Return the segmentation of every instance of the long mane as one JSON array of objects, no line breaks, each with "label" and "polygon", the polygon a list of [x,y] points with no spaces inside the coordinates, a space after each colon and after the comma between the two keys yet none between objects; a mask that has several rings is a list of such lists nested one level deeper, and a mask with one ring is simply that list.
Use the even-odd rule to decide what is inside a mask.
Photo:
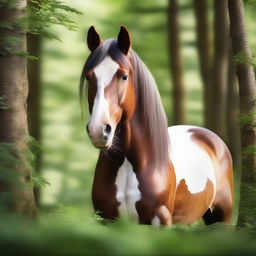
[{"label": "long mane", "polygon": [[[168,160],[168,151],[169,141],[167,119],[156,84],[155,80],[146,66],[133,49],[129,49],[129,53],[131,58],[131,63],[134,74],[134,83],[136,94],[136,110],[140,115],[142,129],[146,133],[154,155],[152,162],[159,170],[164,168]],[[84,66],[80,81],[80,100],[83,101],[86,94],[85,75],[87,71],[93,68],[97,65],[108,55],[116,62],[122,65],[129,65],[129,62],[124,54],[119,50],[117,42],[115,39],[108,39],[101,44],[88,58]]]},{"label": "long mane", "polygon": [[132,65],[134,70],[134,77],[137,96],[137,100],[136,104],[137,110],[141,113],[141,117],[143,129],[147,132],[153,152],[154,156],[154,163],[156,167],[160,169],[164,167],[168,160],[168,148],[169,144],[168,127],[166,115],[163,107],[161,99],[155,80],[145,64],[143,62],[136,53],[135,51],[131,50]]}]

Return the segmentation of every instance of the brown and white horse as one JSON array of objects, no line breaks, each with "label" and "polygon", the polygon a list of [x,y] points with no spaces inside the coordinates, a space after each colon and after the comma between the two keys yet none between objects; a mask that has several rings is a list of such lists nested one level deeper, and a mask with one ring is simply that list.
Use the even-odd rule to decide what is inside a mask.
[{"label": "brown and white horse", "polygon": [[204,128],[184,125],[167,127],[167,120],[156,85],[155,80],[143,62],[131,48],[131,43],[129,33],[122,25],[117,40],[113,39],[102,41],[92,25],[88,32],[87,42],[91,53],[86,62],[81,76],[80,95],[83,99],[87,90],[90,116],[90,120],[87,126],[87,131],[93,145],[101,150],[95,172],[92,193],[92,197],[94,208],[104,219],[113,219],[123,216],[130,216],[138,220],[141,224],[168,225],[175,223],[189,224],[202,217],[206,224],[222,221],[229,223],[231,219],[233,204],[233,184],[232,161],[230,153],[223,141],[214,133]]}]

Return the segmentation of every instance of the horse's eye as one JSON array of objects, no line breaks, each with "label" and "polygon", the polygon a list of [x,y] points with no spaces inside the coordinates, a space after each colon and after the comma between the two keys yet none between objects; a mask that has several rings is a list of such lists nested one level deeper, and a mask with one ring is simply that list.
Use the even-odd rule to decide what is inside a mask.
[{"label": "horse's eye", "polygon": [[128,75],[126,74],[124,75],[123,75],[121,79],[124,81],[126,81],[128,79]]}]

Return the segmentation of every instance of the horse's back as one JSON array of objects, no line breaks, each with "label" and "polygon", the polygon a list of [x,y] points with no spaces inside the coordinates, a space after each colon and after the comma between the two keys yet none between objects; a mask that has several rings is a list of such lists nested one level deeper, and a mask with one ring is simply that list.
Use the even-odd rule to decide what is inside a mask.
[{"label": "horse's back", "polygon": [[[170,159],[173,164],[176,177],[176,192],[173,218],[173,222],[190,223],[204,215],[208,209],[212,209],[221,206],[223,220],[228,222],[231,214],[233,201],[233,185],[232,160],[228,149],[223,141],[214,133],[207,129],[193,126],[178,125],[180,126],[173,126],[168,129],[170,140]],[[224,201],[226,206],[222,205]],[[214,222],[212,219],[208,222]]]}]

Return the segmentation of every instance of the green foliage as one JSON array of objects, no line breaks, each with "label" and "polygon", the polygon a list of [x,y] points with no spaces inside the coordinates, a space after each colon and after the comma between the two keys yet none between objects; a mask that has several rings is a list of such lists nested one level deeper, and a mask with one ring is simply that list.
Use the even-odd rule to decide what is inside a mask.
[{"label": "green foliage", "polygon": [[248,126],[254,128],[256,127],[256,113],[254,112],[249,112],[251,113],[246,113],[240,114],[239,118],[241,127]]},{"label": "green foliage", "polygon": [[26,51],[18,50],[16,50],[16,46],[20,43],[20,38],[14,35],[8,35],[3,38],[0,43],[0,56],[16,55],[18,56],[25,57],[32,60],[37,60],[38,58],[34,56],[29,55]]},{"label": "green foliage", "polygon": [[[17,148],[15,144],[11,143],[0,143],[0,180],[5,183],[8,187],[13,186],[17,187],[20,183],[18,180],[21,174],[17,170],[18,166],[22,166],[32,171],[33,186],[38,187],[42,187],[49,184],[46,180],[35,172],[34,164],[35,160],[35,154],[31,150],[31,149],[35,152],[39,149],[35,150],[32,149],[39,148],[36,142],[29,136],[29,148],[21,150]],[[28,158],[25,159],[21,159],[16,156],[24,155]]]},{"label": "green foliage", "polygon": [[39,188],[43,188],[48,185],[50,185],[50,183],[43,177],[36,172],[34,171],[32,174],[32,178],[34,187]]},{"label": "green foliage", "polygon": [[104,218],[102,218],[99,214],[101,213],[98,211],[96,211],[94,215],[94,220],[101,222],[105,221],[104,220]]},{"label": "green foliage", "polygon": [[36,159],[38,155],[42,150],[41,144],[32,137],[30,135],[28,138],[29,151],[28,149],[26,153],[28,159],[29,167],[32,171],[32,176],[33,186],[37,188],[42,188],[50,184],[45,178],[38,173],[35,167],[36,163]]},{"label": "green foliage", "polygon": [[25,57],[31,60],[37,60],[39,59],[35,56],[31,56],[33,55],[28,54],[28,52],[24,51],[15,50],[11,52],[14,56],[15,55],[22,57]]},{"label": "green foliage", "polygon": [[15,8],[17,5],[17,0],[0,0],[0,8]]},{"label": "green foliage", "polygon": [[255,238],[247,238],[242,233],[234,231],[232,226],[230,227],[223,225],[213,225],[209,227],[194,225],[189,227],[173,226],[169,228],[159,228],[148,226],[140,226],[128,221],[120,221],[105,225],[101,225],[91,218],[70,208],[68,211],[62,213],[59,211],[54,214],[46,214],[36,223],[13,216],[9,217],[1,216],[0,229],[0,240],[1,254],[6,255],[45,255],[112,255],[192,255],[246,255],[255,253],[256,247]]},{"label": "green foliage", "polygon": [[[13,186],[17,186],[21,183],[18,181],[18,177],[20,177],[20,173],[16,170],[19,166],[23,166],[28,169],[32,171],[33,186],[38,187],[43,187],[50,184],[49,182],[35,171],[35,164],[36,156],[41,149],[41,147],[38,142],[35,141],[33,137],[26,138],[28,142],[28,148],[22,150],[18,149],[13,143],[0,143],[0,181],[4,182],[10,186],[15,185]],[[17,158],[18,155],[22,155],[26,156],[26,160]],[[23,136],[22,134],[19,136]]]},{"label": "green foliage", "polygon": [[15,46],[19,44],[20,42],[20,38],[14,35],[6,35],[5,37],[1,38],[0,43],[0,56],[7,56],[14,53]]},{"label": "green foliage", "polygon": [[7,29],[12,30],[13,28],[13,23],[9,21],[1,21],[0,25],[0,29]]},{"label": "green foliage", "polygon": [[248,146],[243,148],[242,151],[242,156],[246,157],[249,156],[256,157],[256,146],[254,145],[250,145]]},{"label": "green foliage", "polygon": [[[32,171],[32,182],[35,187],[43,187],[49,184],[44,178],[37,174],[34,170],[34,161],[35,157],[32,153],[30,149],[38,147],[34,141],[30,138],[30,148],[23,149],[19,149],[14,143],[0,143],[0,205],[0,213],[8,211],[10,202],[17,199],[15,193],[21,188],[28,185],[19,181],[24,178],[23,175],[27,175],[21,171],[28,169]],[[23,168],[20,171],[19,168]],[[20,136],[25,136],[21,134]]]},{"label": "green foliage", "polygon": [[[52,26],[59,25],[64,27],[71,31],[75,30],[76,26],[73,20],[69,16],[69,14],[82,14],[74,8],[70,7],[66,5],[62,2],[57,0],[30,0],[29,3],[30,3],[25,9],[27,14],[15,20],[3,21],[0,24],[0,29],[12,32],[12,33],[1,38],[0,43],[0,55],[3,56],[12,55],[16,55],[26,57],[33,60],[36,60],[36,57],[30,55],[25,51],[20,51],[15,49],[20,42],[19,34],[28,32],[35,35],[40,35],[48,39],[55,39],[60,40],[59,36],[51,30]],[[4,8],[8,9],[16,7],[18,0],[13,0],[9,1],[1,0],[0,3],[0,8]]]},{"label": "green foliage", "polygon": [[49,39],[56,39],[60,40],[58,36],[50,30],[53,25],[60,25],[66,28],[71,31],[76,29],[76,26],[74,22],[68,15],[69,13],[76,14],[83,14],[77,10],[66,5],[62,2],[57,0],[30,0],[30,4],[26,8],[28,15],[28,26],[27,30],[31,33],[36,35],[40,35]]},{"label": "green foliage", "polygon": [[[256,221],[255,217],[256,211],[256,196],[255,198],[256,190],[256,179],[255,181],[256,173],[255,163],[256,155],[256,147],[253,143],[255,142],[251,141],[252,144],[242,148],[242,173],[240,189],[240,197],[241,199],[239,204],[239,208],[238,227],[244,229],[244,232],[247,232],[247,234],[254,235],[256,234]],[[255,111],[250,113],[240,115],[240,122],[242,131],[245,133],[256,128],[256,115]]]},{"label": "green foliage", "polygon": [[234,56],[233,57],[234,62],[238,64],[244,64],[249,65],[256,66],[256,61],[255,57],[251,57],[246,54],[242,51],[241,51]]}]

